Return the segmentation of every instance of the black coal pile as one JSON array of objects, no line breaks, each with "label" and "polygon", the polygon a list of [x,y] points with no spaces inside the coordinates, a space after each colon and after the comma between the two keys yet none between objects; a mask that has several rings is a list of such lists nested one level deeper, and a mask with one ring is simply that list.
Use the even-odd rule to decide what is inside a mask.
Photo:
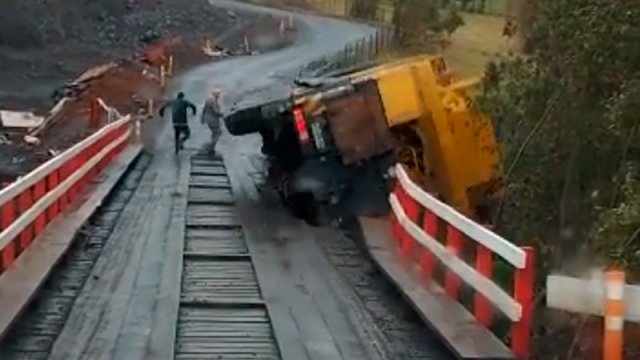
[{"label": "black coal pile", "polygon": [[84,0],[4,0],[0,12],[0,79],[0,106],[5,108],[30,106],[37,107],[47,100],[52,91],[62,83],[71,79],[90,66],[116,58],[127,56],[147,43],[163,37],[178,34],[194,40],[208,34],[218,34],[235,25],[244,18],[224,9],[212,7],[206,0],[110,0],[106,1]]}]

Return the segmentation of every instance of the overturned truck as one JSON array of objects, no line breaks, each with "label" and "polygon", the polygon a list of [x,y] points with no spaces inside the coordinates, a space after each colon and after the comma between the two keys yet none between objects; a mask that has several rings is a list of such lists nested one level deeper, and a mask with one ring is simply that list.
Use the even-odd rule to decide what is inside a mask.
[{"label": "overturned truck", "polygon": [[304,82],[298,81],[294,90],[288,97],[264,103],[245,105],[235,109],[224,119],[231,135],[261,134],[263,142],[263,152],[269,160],[268,182],[276,188],[283,202],[296,216],[314,225],[325,213],[342,215],[365,214],[381,214],[388,211],[387,196],[393,181],[393,165],[399,161],[407,165],[413,177],[428,190],[463,213],[480,221],[489,222],[490,208],[502,192],[498,152],[491,122],[473,108],[468,92],[477,83],[477,79],[459,80],[450,72],[440,56],[418,56],[375,67]]}]

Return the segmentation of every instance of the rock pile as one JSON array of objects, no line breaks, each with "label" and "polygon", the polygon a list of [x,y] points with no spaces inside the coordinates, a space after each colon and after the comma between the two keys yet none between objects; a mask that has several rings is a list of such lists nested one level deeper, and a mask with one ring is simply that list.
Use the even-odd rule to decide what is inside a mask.
[{"label": "rock pile", "polygon": [[177,33],[195,38],[204,34],[217,34],[233,26],[240,20],[228,11],[212,7],[206,0],[120,0],[98,1],[76,0],[3,0],[3,8],[0,12],[0,76],[3,80],[0,84],[0,104],[11,107],[40,106],[47,101],[51,91],[83,69],[106,60],[126,56],[146,43]]}]

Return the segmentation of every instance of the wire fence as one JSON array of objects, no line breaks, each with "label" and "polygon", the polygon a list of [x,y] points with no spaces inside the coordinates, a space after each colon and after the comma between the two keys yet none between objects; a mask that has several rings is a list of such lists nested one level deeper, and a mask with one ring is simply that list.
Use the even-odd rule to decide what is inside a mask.
[{"label": "wire fence", "polygon": [[[506,16],[509,12],[509,4],[510,0],[455,0],[454,4],[457,9],[464,12],[498,16]],[[307,4],[316,11],[322,13],[335,16],[353,16],[352,11],[354,0],[307,0]],[[377,0],[374,18],[369,20],[381,23],[392,24],[395,8],[393,0]]]},{"label": "wire fence", "polygon": [[392,45],[394,38],[394,30],[390,27],[379,27],[376,31],[369,36],[349,43],[340,50],[328,55],[323,56],[311,62],[303,67],[300,72],[300,77],[313,77],[325,75],[332,73],[353,69],[353,70],[375,63],[376,59]]}]

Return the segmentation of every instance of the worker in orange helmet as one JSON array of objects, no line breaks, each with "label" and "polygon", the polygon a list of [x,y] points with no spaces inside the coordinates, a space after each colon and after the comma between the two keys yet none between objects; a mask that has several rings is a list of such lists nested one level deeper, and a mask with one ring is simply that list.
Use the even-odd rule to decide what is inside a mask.
[{"label": "worker in orange helmet", "polygon": [[222,115],[219,99],[222,92],[218,89],[214,89],[206,101],[202,112],[201,121],[203,124],[207,124],[211,132],[211,140],[210,151],[215,153],[215,147],[221,134],[221,121],[223,114]]}]

